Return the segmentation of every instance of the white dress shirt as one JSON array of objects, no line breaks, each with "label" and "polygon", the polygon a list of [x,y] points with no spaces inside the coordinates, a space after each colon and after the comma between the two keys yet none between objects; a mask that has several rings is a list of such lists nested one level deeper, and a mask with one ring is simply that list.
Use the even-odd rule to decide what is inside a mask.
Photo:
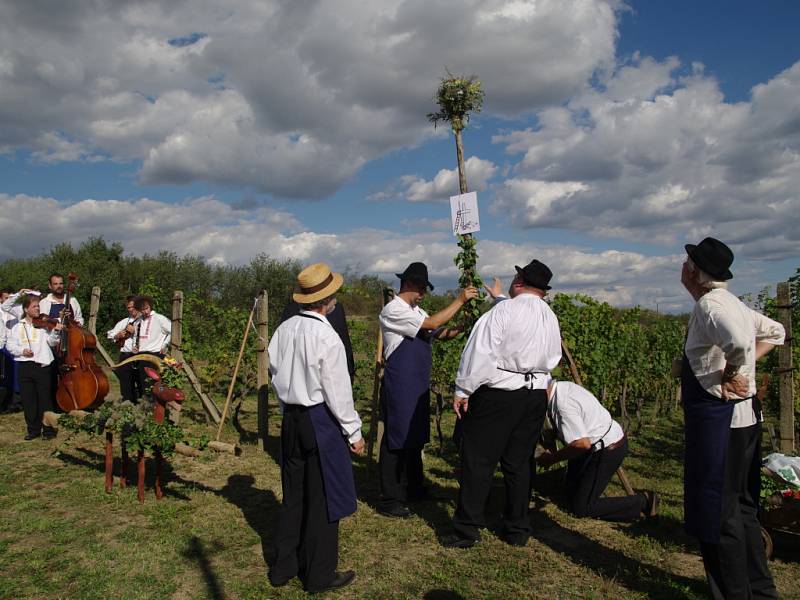
[{"label": "white dress shirt", "polygon": [[[748,397],[755,396],[757,388],[755,378],[756,367],[755,352],[756,341],[763,341],[775,345],[784,344],[785,332],[782,325],[751,309],[726,289],[718,288],[709,291],[698,300],[690,316],[685,347],[685,353],[694,374],[703,388],[712,395],[721,397],[721,381],[726,362],[739,367],[739,373],[745,376],[749,383]],[[731,428],[747,427],[756,423],[751,399],[735,404]],[[739,398],[732,394],[731,398]]]},{"label": "white dress shirt", "polygon": [[[49,332],[44,329],[37,328],[23,320],[17,322],[10,331],[7,342],[7,348],[17,362],[23,362],[32,361],[45,366],[50,364],[54,358],[51,347],[58,343],[60,333],[54,330]],[[24,349],[33,351],[33,356],[23,356]]]},{"label": "white dress shirt", "polygon": [[[556,381],[553,385],[552,392],[548,400],[548,414],[561,440],[567,445],[579,439],[588,438],[593,446],[591,451],[597,451],[621,440],[624,434],[621,425],[613,420],[609,412],[594,395],[584,388],[572,382]],[[602,438],[603,444],[598,443]]]},{"label": "white dress shirt", "polygon": [[387,359],[402,342],[406,338],[414,338],[419,331],[423,322],[429,315],[425,310],[417,306],[411,306],[399,296],[395,296],[382,310],[379,317],[384,346],[384,358]]},{"label": "white dress shirt", "polygon": [[21,304],[18,300],[22,292],[15,292],[8,297],[0,306],[0,316],[3,322],[2,332],[0,335],[2,338],[2,344],[0,348],[6,347],[7,338],[10,334],[12,328],[19,322],[23,315],[23,310]]},{"label": "white dress shirt", "polygon": [[324,402],[340,425],[343,433],[352,444],[361,440],[361,419],[355,410],[344,345],[330,323],[320,314],[309,311],[301,311],[301,315],[310,315],[312,319],[298,315],[286,320],[277,328],[270,341],[268,351],[272,384],[280,403],[310,407]]},{"label": "white dress shirt", "polygon": [[132,349],[138,341],[138,352],[144,352],[161,353],[169,344],[171,337],[171,321],[164,316],[152,310],[148,318],[140,317],[139,321],[136,325],[137,333],[134,332]]},{"label": "white dress shirt", "polygon": [[[114,338],[120,333],[131,323],[135,328],[138,322],[138,319],[134,319],[130,317],[127,317],[117,322],[117,323],[112,329],[107,332],[107,338],[115,343],[118,341]],[[127,353],[132,353],[135,341],[135,331],[134,334],[126,338],[123,344],[120,348],[120,352]]]},{"label": "white dress shirt", "polygon": [[[561,361],[561,339],[558,321],[552,310],[544,300],[534,294],[524,293],[513,298],[497,302],[494,307],[478,319],[463,351],[456,379],[456,396],[468,397],[483,385],[502,390],[512,390],[528,387],[535,389],[545,389],[550,381],[550,371]],[[530,379],[526,378],[526,373],[530,373]]]},{"label": "white dress shirt", "polygon": [[[65,296],[60,300],[53,297],[52,292],[40,300],[40,313],[45,316],[48,316],[51,308],[52,304],[64,304]],[[80,306],[78,302],[74,296],[70,296],[70,305],[72,309],[75,322],[82,327],[84,323]]]}]

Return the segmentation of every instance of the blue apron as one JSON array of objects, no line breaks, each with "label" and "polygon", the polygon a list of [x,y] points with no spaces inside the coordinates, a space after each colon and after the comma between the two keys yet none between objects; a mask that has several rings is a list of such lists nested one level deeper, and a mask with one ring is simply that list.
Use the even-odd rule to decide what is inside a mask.
[{"label": "blue apron", "polygon": [[326,404],[321,403],[309,408],[309,414],[316,438],[326,499],[329,522],[335,522],[357,511],[356,492],[349,446],[343,434],[340,426]]},{"label": "blue apron", "polygon": [[382,409],[389,449],[393,450],[417,448],[423,447],[430,440],[430,377],[432,361],[431,341],[429,332],[420,330],[415,338],[405,338],[386,361],[381,392]]},{"label": "blue apron", "polygon": [[725,475],[725,464],[733,412],[736,402],[723,400],[709,393],[702,387],[691,369],[688,359],[684,356],[681,374],[681,396],[684,410],[685,444],[684,469],[684,518],[686,532],[705,543],[719,543],[720,539],[722,500]]},{"label": "blue apron", "polygon": [[[334,522],[355,512],[357,508],[356,492],[349,446],[340,426],[325,402],[309,407],[308,412],[315,433],[326,499],[329,522]],[[300,313],[298,316],[322,322],[314,317]]]},{"label": "blue apron", "polygon": [[58,304],[55,303],[51,304],[48,316],[52,318],[56,318],[60,317],[60,313],[65,307],[65,303],[60,303]]}]

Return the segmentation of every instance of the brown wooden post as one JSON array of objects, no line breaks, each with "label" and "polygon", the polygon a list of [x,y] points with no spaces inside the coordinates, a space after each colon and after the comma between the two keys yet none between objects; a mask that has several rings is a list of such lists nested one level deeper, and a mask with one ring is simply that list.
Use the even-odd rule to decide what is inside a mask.
[{"label": "brown wooden post", "polygon": [[[372,461],[374,447],[377,442],[378,446],[383,433],[382,421],[379,418],[379,402],[380,386],[383,375],[383,344],[382,333],[379,326],[377,337],[374,372],[370,419],[370,426],[367,438],[367,456],[369,461]],[[383,307],[394,298],[396,292],[391,288],[383,288],[381,301]]]},{"label": "brown wooden post", "polygon": [[144,502],[145,469],[145,460],[144,453],[141,449],[138,453],[137,468],[138,477],[137,484],[137,496],[140,503]]},{"label": "brown wooden post", "polygon": [[99,309],[99,305],[101,288],[97,286],[93,286],[91,294],[89,315],[87,323],[87,328],[91,333],[96,335],[96,328],[97,316]]},{"label": "brown wooden post", "polygon": [[262,447],[266,452],[268,437],[268,398],[270,381],[269,376],[269,367],[268,344],[269,339],[268,322],[268,293],[266,289],[260,292],[257,302],[256,319],[256,326],[258,339],[256,340],[257,352],[257,417],[258,435],[262,442]]},{"label": "brown wooden post", "polygon": [[794,453],[795,447],[794,400],[793,395],[792,332],[790,286],[788,282],[782,282],[777,284],[777,301],[778,319],[784,327],[786,335],[785,343],[778,349],[778,367],[780,398],[780,448],[782,453]]},{"label": "brown wooden post", "polygon": [[179,290],[173,292],[172,303],[171,338],[170,343],[170,355],[180,361],[183,361],[182,348],[182,331],[183,309],[183,292]]},{"label": "brown wooden post", "polygon": [[113,486],[113,435],[110,431],[106,431],[105,458],[105,492],[110,493]]}]

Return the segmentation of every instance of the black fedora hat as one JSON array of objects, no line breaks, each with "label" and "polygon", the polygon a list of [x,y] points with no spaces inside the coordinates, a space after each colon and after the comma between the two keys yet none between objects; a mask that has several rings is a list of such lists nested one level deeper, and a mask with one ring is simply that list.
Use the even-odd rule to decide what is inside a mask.
[{"label": "black fedora hat", "polygon": [[552,277],[552,271],[546,265],[535,259],[523,268],[515,266],[516,271],[526,285],[543,290],[548,290],[552,288],[548,285]]},{"label": "black fedora hat", "polygon": [[733,253],[729,247],[721,241],[711,237],[705,237],[698,245],[688,244],[685,245],[685,249],[688,255],[697,267],[712,277],[719,281],[726,281],[734,277],[729,269],[734,259]]},{"label": "black fedora hat", "polygon": [[432,291],[435,287],[430,282],[428,278],[428,273],[427,266],[421,262],[414,262],[409,264],[404,272],[396,275],[401,281],[408,280],[417,283],[422,283],[427,285]]}]

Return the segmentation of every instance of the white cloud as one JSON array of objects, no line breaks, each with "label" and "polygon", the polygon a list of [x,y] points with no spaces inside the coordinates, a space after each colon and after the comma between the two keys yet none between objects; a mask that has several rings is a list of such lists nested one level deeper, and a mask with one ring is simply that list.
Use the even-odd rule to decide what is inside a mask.
[{"label": "white cloud", "polygon": [[[421,0],[294,2],[235,0],[221,4],[210,0],[177,0],[168,3],[79,0],[65,4],[31,0],[0,3],[0,149],[28,148],[40,152],[36,158],[50,162],[84,160],[98,155],[143,162],[141,177],[145,183],[177,183],[200,180],[246,187],[281,196],[316,198],[333,193],[366,162],[400,147],[415,145],[433,133],[424,115],[434,109],[432,95],[445,65],[454,71],[479,74],[488,92],[485,112],[512,116],[566,100],[597,70],[613,63],[618,1],[588,0],[474,0],[432,3]],[[62,149],[40,150],[42,136],[60,136]]]},{"label": "white cloud", "polygon": [[[403,194],[407,200],[414,202],[437,201],[447,201],[449,197],[459,193],[458,168],[450,169],[442,169],[430,181],[411,175],[407,175],[400,178],[400,184],[404,189]],[[486,189],[489,181],[496,173],[498,169],[491,161],[472,156],[465,161],[466,178],[470,190],[481,191]]]},{"label": "white cloud", "polygon": [[733,104],[725,102],[716,82],[695,65],[690,73],[682,75],[675,58],[659,63],[647,58],[618,70],[601,89],[588,89],[564,106],[541,111],[539,128],[512,132],[493,138],[511,154],[523,154],[508,180],[497,186],[495,210],[507,213],[509,222],[528,227],[555,227],[602,236],[674,246],[712,233],[753,258],[785,258],[800,255],[800,116],[795,99],[800,95],[800,62],[753,90],[751,101]]}]

